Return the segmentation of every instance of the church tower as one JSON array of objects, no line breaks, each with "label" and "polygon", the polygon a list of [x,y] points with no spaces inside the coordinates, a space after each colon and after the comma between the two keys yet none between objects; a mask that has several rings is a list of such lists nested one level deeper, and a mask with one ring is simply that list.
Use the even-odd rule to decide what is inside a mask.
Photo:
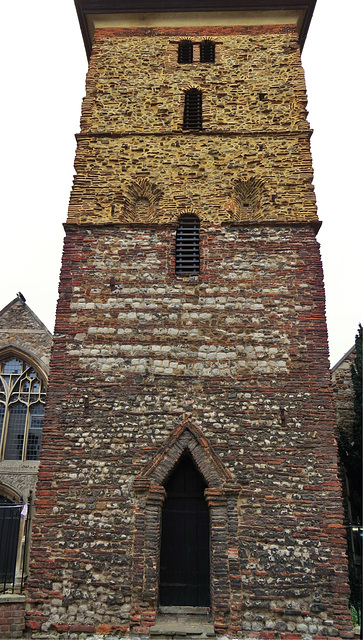
[{"label": "church tower", "polygon": [[159,2],[158,9],[148,0],[75,0],[90,61],[75,163],[76,172],[67,221],[36,505],[29,595],[28,626],[40,636],[60,633],[123,636],[153,633],[159,615],[195,610],[208,612],[215,634],[249,638],[287,638],[350,637],[346,556],[329,371],[322,268],[316,234],[319,228],[313,187],[305,88],[300,52],[316,0],[227,0],[222,6],[214,0]]}]

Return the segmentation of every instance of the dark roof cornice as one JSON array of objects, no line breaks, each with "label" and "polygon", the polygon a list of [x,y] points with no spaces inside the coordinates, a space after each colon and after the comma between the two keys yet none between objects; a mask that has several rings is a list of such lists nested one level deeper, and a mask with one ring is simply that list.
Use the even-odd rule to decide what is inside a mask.
[{"label": "dark roof cornice", "polygon": [[286,11],[293,10],[301,12],[303,17],[299,34],[299,42],[302,50],[317,0],[226,0],[222,2],[215,0],[156,0],[108,0],[75,0],[76,8],[87,53],[90,57],[92,45],[92,37],[89,31],[87,17],[94,14],[150,13],[195,12],[240,11]]}]

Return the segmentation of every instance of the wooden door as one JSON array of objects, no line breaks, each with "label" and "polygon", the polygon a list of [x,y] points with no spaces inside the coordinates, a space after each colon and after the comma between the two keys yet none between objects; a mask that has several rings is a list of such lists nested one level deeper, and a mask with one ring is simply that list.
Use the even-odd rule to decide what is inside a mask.
[{"label": "wooden door", "polygon": [[184,455],[165,485],[167,496],[163,508],[160,571],[160,587],[159,592],[160,604],[166,606],[210,606],[210,568],[209,545],[209,512],[204,496],[204,491],[207,485],[189,457]]}]

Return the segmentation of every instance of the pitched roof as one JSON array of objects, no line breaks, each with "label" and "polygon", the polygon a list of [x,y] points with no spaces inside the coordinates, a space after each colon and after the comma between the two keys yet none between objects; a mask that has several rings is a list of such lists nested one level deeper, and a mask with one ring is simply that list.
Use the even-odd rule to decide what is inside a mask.
[{"label": "pitched roof", "polygon": [[331,372],[333,373],[344,361],[348,359],[355,349],[356,345],[354,344],[340,359],[332,368],[331,366]]},{"label": "pitched roof", "polygon": [[26,325],[30,325],[48,334],[52,339],[52,334],[44,324],[25,302],[19,295],[15,298],[2,309],[0,311],[0,329],[4,326],[10,326],[14,329],[18,328],[22,328]]}]

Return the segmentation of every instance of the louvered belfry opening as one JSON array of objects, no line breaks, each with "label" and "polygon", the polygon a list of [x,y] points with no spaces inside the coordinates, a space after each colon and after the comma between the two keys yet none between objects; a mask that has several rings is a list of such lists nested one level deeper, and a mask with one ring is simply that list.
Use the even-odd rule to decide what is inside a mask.
[{"label": "louvered belfry opening", "polygon": [[214,63],[215,61],[215,44],[213,41],[209,40],[205,40],[201,42],[200,47],[200,62],[205,62]]},{"label": "louvered belfry opening", "polygon": [[189,40],[184,40],[180,42],[179,41],[178,50],[178,63],[184,64],[193,62],[193,43]]},{"label": "louvered belfry opening", "polygon": [[192,215],[180,217],[179,226],[176,233],[176,246],[175,269],[175,274],[198,274],[200,269],[199,235],[200,224],[198,218],[195,216]]},{"label": "louvered belfry opening", "polygon": [[185,92],[184,118],[183,121],[183,129],[202,129],[202,92],[197,89],[190,89]]}]

